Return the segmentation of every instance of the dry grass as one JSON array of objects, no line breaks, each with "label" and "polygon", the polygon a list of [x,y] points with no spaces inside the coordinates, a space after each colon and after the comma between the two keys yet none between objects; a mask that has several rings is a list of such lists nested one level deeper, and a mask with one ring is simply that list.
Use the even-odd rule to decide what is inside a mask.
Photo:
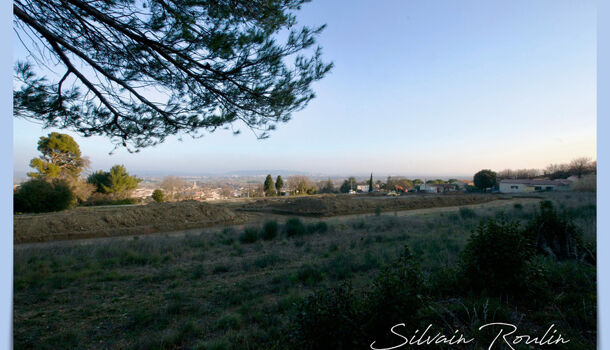
[{"label": "dry grass", "polygon": [[[282,348],[280,330],[287,327],[296,303],[316,290],[350,281],[355,287],[368,285],[381,267],[399,255],[403,245],[408,244],[419,259],[425,272],[430,273],[441,267],[454,265],[471,232],[481,218],[494,217],[501,212],[517,219],[526,219],[537,204],[525,201],[519,209],[513,200],[502,205],[476,207],[463,216],[458,210],[431,212],[421,215],[401,216],[390,213],[365,217],[327,219],[328,232],[308,230],[303,234],[288,237],[281,222],[278,236],[270,240],[259,239],[252,243],[238,243],[243,231],[235,228],[202,230],[199,234],[176,237],[138,237],[97,244],[30,247],[15,250],[14,293],[14,348],[171,349],[213,349]],[[594,195],[574,193],[550,197],[565,208],[579,214],[583,220],[595,221],[595,211],[591,211]],[[308,219],[303,224],[314,223],[319,219]],[[588,237],[595,237],[594,230]]]}]

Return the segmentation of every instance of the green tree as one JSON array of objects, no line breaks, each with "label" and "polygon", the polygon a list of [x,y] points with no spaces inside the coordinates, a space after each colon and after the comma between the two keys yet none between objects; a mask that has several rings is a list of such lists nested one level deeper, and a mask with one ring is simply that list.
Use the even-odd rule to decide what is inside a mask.
[{"label": "green tree", "polygon": [[98,170],[87,177],[87,182],[95,186],[95,191],[101,193],[105,193],[104,187],[106,187],[110,186],[109,177],[109,173],[102,170]]},{"label": "green tree", "polygon": [[104,189],[105,193],[113,194],[117,196],[121,196],[126,195],[130,191],[136,189],[138,185],[142,180],[138,178],[134,175],[130,175],[126,170],[126,168],[122,165],[116,165],[111,168],[109,175],[109,186],[101,185]]},{"label": "green tree", "polygon": [[473,179],[475,186],[481,190],[486,190],[484,189],[495,187],[497,182],[496,173],[491,170],[487,169],[483,169],[475,174]]},{"label": "green tree", "polygon": [[269,173],[266,178],[264,184],[264,191],[266,196],[273,196],[277,193],[275,193],[275,189],[272,177]]},{"label": "green tree", "polygon": [[164,194],[162,190],[158,189],[157,189],[153,191],[152,196],[151,196],[154,201],[159,203],[164,202]]},{"label": "green tree", "polygon": [[353,177],[349,177],[348,179],[344,181],[340,188],[340,192],[343,193],[349,193],[350,190],[354,190],[355,191],[357,187],[357,183],[355,178]]},{"label": "green tree", "polygon": [[276,179],[275,186],[278,195],[282,194],[281,193],[281,191],[284,186],[284,183],[282,178],[279,174]]},{"label": "green tree", "polygon": [[123,165],[116,165],[111,168],[110,172],[98,171],[88,177],[87,181],[96,186],[98,192],[111,195],[113,197],[118,198],[127,197],[132,190],[136,189],[138,185],[142,180],[128,173]]},{"label": "green tree", "polygon": [[[85,136],[102,135],[112,138],[118,145],[144,147],[161,142],[169,135],[183,133],[195,135],[241,121],[263,138],[279,123],[288,121],[292,113],[305,107],[314,96],[311,84],[328,74],[333,64],[324,63],[315,41],[324,27],[297,27],[295,13],[308,0],[234,0],[230,1],[132,0],[117,1],[97,0],[27,0],[12,3],[16,31],[31,38],[25,44],[32,58],[30,62],[19,62],[16,66],[18,84],[13,95],[14,115],[40,121],[47,127],[67,127]],[[39,77],[34,72],[34,64],[47,71],[49,66],[59,73],[56,77]],[[154,98],[149,92],[151,88],[161,91],[166,98]]]},{"label": "green tree", "polygon": [[30,166],[36,171],[26,174],[32,178],[52,179],[59,178],[66,179],[70,181],[78,178],[84,167],[88,166],[88,160],[81,155],[80,147],[72,137],[66,134],[53,132],[45,136],[40,137],[37,148],[43,155],[30,161]]},{"label": "green tree", "polygon": [[372,172],[369,180],[369,191],[367,192],[373,192],[373,177]]},{"label": "green tree", "polygon": [[51,181],[35,178],[21,184],[14,194],[14,212],[47,212],[64,210],[70,207],[74,202],[74,196],[67,181],[63,179],[55,179]]}]

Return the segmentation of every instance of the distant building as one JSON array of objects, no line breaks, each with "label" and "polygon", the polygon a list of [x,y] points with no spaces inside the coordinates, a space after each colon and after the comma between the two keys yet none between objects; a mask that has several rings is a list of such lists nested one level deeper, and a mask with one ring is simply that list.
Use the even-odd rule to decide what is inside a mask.
[{"label": "distant building", "polygon": [[369,190],[369,186],[368,184],[366,185],[357,185],[357,191],[366,192],[370,191]]},{"label": "distant building", "polygon": [[540,180],[532,179],[504,179],[500,181],[499,190],[502,193],[518,193],[525,192],[548,191],[561,191],[570,190],[570,186],[571,182],[567,180]]},{"label": "distant building", "polygon": [[451,183],[453,184],[424,184],[420,185],[419,190],[424,192],[431,193],[438,193],[453,192],[458,190],[460,186],[456,183]]}]

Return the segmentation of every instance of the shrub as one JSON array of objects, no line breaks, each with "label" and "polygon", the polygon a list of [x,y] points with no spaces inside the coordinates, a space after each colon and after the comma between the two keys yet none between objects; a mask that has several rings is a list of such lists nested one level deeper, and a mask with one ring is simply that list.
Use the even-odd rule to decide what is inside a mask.
[{"label": "shrub", "polygon": [[465,207],[461,207],[459,210],[460,215],[462,219],[468,219],[475,218],[477,215],[475,211],[473,209]]},{"label": "shrub", "polygon": [[232,313],[230,312],[226,312],[219,318],[216,325],[217,329],[224,330],[232,329],[236,329],[240,328],[241,320],[241,318],[239,314]]},{"label": "shrub", "polygon": [[372,339],[383,344],[389,343],[386,338],[391,337],[387,334],[390,327],[398,323],[406,323],[407,327],[417,327],[419,320],[418,314],[423,305],[423,279],[420,269],[406,246],[402,256],[382,271],[375,281],[372,289],[356,294],[347,283],[337,288],[321,290],[301,303],[295,318],[296,329],[292,337],[297,343],[297,348],[308,349],[333,348],[339,349],[358,348],[365,344],[370,344]]},{"label": "shrub", "polygon": [[381,210],[380,206],[377,206],[375,209],[375,214],[376,216],[380,216],[381,214]]},{"label": "shrub", "polygon": [[126,205],[137,204],[141,201],[136,198],[130,198],[116,199],[116,197],[112,195],[95,192],[87,199],[87,201],[82,205],[89,206],[116,205]]},{"label": "shrub", "polygon": [[585,256],[583,246],[582,233],[578,229],[571,218],[565,212],[560,216],[554,208],[552,202],[548,201],[544,201],[540,203],[540,212],[536,211],[531,219],[526,226],[525,231],[526,236],[536,248],[537,252],[560,260],[571,259],[579,259]]},{"label": "shrub", "polygon": [[161,203],[159,202],[164,202],[165,200],[163,191],[159,189],[157,189],[153,191],[152,195],[152,199],[156,202]]},{"label": "shrub", "polygon": [[34,212],[32,213],[59,211],[67,209],[74,203],[75,199],[74,195],[67,181],[63,180],[55,180],[51,182],[40,179],[32,179],[22,184],[14,195],[14,212]]},{"label": "shrub", "polygon": [[315,285],[323,279],[323,275],[320,269],[317,265],[313,265],[305,264],[299,270],[297,274],[298,280],[304,284],[310,286]]},{"label": "shrub", "polygon": [[336,288],[320,291],[309,297],[299,305],[294,322],[297,326],[295,332],[291,337],[296,344],[295,348],[308,349],[342,349],[357,348],[370,341],[364,337],[359,328],[362,317],[357,298],[348,284]]},{"label": "shrub", "polygon": [[324,233],[328,232],[328,225],[326,222],[320,221],[315,224],[315,230],[320,233]]},{"label": "shrub", "polygon": [[518,222],[508,222],[502,217],[498,220],[490,219],[486,222],[481,222],[476,230],[471,236],[462,254],[461,268],[464,280],[468,282],[468,286],[476,292],[486,291],[494,295],[506,295],[518,291],[523,286],[524,280],[528,267],[528,263],[535,253],[530,244],[528,239],[523,235]]},{"label": "shrub", "polygon": [[523,205],[520,203],[515,203],[513,207],[515,207],[513,208],[519,210],[523,209]]},{"label": "shrub", "polygon": [[[399,258],[381,271],[373,284],[373,290],[369,292],[363,308],[371,313],[366,317],[364,326],[369,334],[373,334],[375,338],[386,344],[382,335],[388,336],[388,330],[397,323],[405,323],[408,329],[416,329],[417,325],[417,313],[423,305],[424,279],[419,265],[407,246],[405,246],[403,251]],[[407,314],[412,316],[405,318]]]},{"label": "shrub", "polygon": [[326,233],[328,230],[328,224],[325,222],[319,221],[321,222],[311,223],[307,224],[306,229],[307,233],[312,234],[317,232],[322,233]]},{"label": "shrub", "polygon": [[258,239],[258,229],[254,227],[246,227],[243,233],[240,235],[239,240],[242,243],[247,244],[256,242]]},{"label": "shrub", "polygon": [[277,235],[278,231],[278,225],[277,221],[267,221],[263,226],[261,236],[263,240],[270,240],[274,239]]},{"label": "shrub", "polygon": [[284,227],[285,232],[289,237],[294,236],[300,236],[305,234],[306,232],[306,228],[305,226],[299,218],[290,218],[286,223]]}]

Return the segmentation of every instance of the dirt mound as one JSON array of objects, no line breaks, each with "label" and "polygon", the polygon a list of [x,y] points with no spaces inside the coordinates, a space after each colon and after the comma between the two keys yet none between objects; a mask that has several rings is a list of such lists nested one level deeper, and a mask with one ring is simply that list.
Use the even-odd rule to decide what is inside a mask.
[{"label": "dirt mound", "polygon": [[259,211],[267,211],[282,214],[316,216],[330,216],[373,212],[378,208],[383,211],[403,210],[455,206],[488,202],[496,198],[489,195],[469,195],[465,194],[455,195],[407,195],[399,197],[386,197],[361,195],[357,196],[349,195],[329,195],[258,200],[243,207],[242,210]]},{"label": "dirt mound", "polygon": [[43,214],[21,215],[14,216],[14,243],[20,243],[50,241],[54,240],[141,234],[163,231],[171,231],[225,224],[239,224],[245,220],[242,216],[225,207],[197,201],[186,201],[173,203],[153,203],[149,205],[101,207],[81,207],[62,212]]}]

